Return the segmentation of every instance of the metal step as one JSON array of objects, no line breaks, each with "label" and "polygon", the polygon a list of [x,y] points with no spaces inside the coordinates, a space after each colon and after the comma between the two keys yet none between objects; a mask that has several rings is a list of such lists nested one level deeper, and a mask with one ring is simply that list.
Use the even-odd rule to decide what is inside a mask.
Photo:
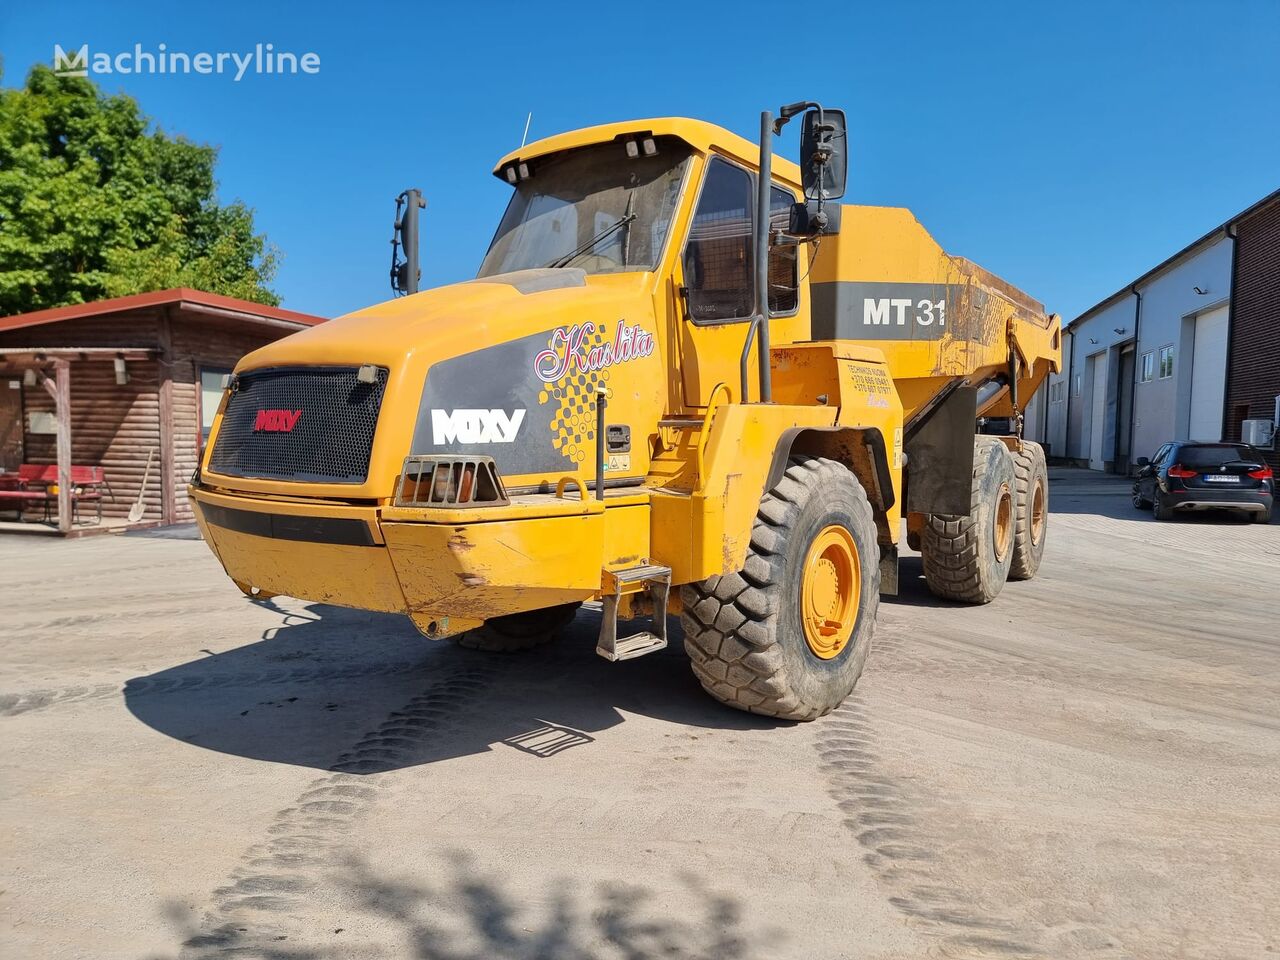
[{"label": "metal step", "polygon": [[657,565],[644,565],[611,572],[612,577],[620,583],[631,583],[639,581],[657,581],[662,580],[669,583],[671,571],[669,567]]},{"label": "metal step", "polygon": [[[667,646],[666,625],[666,611],[670,588],[671,571],[669,567],[649,564],[610,572],[615,586],[615,593],[602,597],[602,622],[596,653],[611,662],[636,658],[663,649]],[[642,631],[624,638],[618,638],[617,631],[619,600],[624,593],[635,592],[625,587],[637,584],[647,584],[653,595],[654,614],[652,631]]]},{"label": "metal step", "polygon": [[613,652],[611,653],[599,645],[596,652],[612,662],[636,658],[663,649],[668,645],[666,639],[648,631],[641,631],[625,638],[615,639]]}]

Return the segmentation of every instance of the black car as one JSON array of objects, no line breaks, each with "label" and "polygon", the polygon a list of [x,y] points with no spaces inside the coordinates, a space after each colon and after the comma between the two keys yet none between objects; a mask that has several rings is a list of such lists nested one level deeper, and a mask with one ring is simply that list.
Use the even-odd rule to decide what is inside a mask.
[{"label": "black car", "polygon": [[1270,523],[1275,491],[1274,475],[1260,451],[1246,444],[1173,442],[1164,444],[1151,460],[1144,457],[1137,460],[1138,472],[1133,486],[1132,503],[1139,509],[1152,509],[1156,520],[1171,520],[1176,512],[1187,510],[1226,509],[1246,511],[1256,523]]}]

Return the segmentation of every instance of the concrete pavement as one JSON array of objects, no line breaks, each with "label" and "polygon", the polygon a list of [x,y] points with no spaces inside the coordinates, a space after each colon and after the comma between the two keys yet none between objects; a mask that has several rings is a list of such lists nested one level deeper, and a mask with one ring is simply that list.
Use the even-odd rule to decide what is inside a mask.
[{"label": "concrete pavement", "polygon": [[1129,507],[1123,482],[1054,470],[1050,539],[1041,575],[978,609],[939,603],[925,591],[918,556],[905,556],[903,596],[882,604],[877,640],[856,695],[836,714],[808,725],[777,723],[723,709],[701,693],[678,649],[615,665],[593,655],[596,612],[586,610],[552,650],[518,658],[484,655],[422,640],[403,619],[289,600],[258,604],[243,600],[199,541],[155,536],[59,542],[0,539],[6,610],[0,629],[0,926],[6,958],[269,957],[567,958],[1264,957],[1280,951],[1280,657],[1280,530],[1211,517],[1159,524]]}]

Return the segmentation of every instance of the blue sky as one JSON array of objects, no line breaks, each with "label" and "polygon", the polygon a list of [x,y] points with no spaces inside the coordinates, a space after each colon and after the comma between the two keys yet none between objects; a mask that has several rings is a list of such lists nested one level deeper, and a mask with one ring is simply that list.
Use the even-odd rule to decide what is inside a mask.
[{"label": "blue sky", "polygon": [[[495,159],[519,143],[527,113],[533,112],[530,139],[593,123],[655,115],[694,115],[754,138],[760,110],[802,98],[846,108],[851,126],[850,202],[909,206],[945,248],[983,264],[1069,319],[1280,184],[1280,3],[1276,0],[1071,4],[846,3],[785,6],[746,3],[539,4],[498,2],[441,4],[99,3],[4,3],[0,20],[5,86],[17,85],[34,62],[50,62],[54,42],[115,53],[122,50],[245,51],[260,43],[321,57],[315,76],[113,76],[99,79],[106,90],[130,93],[164,129],[220,146],[220,194],[255,207],[259,227],[285,254],[276,287],[290,308],[332,316],[386,298],[392,199],[404,186],[421,186],[430,203],[423,220],[424,286],[473,276],[509,194],[489,172]],[[779,148],[794,154],[794,133]]]}]

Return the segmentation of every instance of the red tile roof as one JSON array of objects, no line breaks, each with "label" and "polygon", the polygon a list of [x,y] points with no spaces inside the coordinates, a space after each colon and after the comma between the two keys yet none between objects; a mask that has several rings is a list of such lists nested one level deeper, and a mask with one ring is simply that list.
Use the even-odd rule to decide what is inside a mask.
[{"label": "red tile roof", "polygon": [[93,316],[99,316],[170,304],[201,306],[240,314],[250,323],[256,318],[269,321],[296,324],[301,328],[323,323],[326,318],[187,288],[173,288],[164,290],[53,308],[0,318],[0,331],[16,329]]}]

